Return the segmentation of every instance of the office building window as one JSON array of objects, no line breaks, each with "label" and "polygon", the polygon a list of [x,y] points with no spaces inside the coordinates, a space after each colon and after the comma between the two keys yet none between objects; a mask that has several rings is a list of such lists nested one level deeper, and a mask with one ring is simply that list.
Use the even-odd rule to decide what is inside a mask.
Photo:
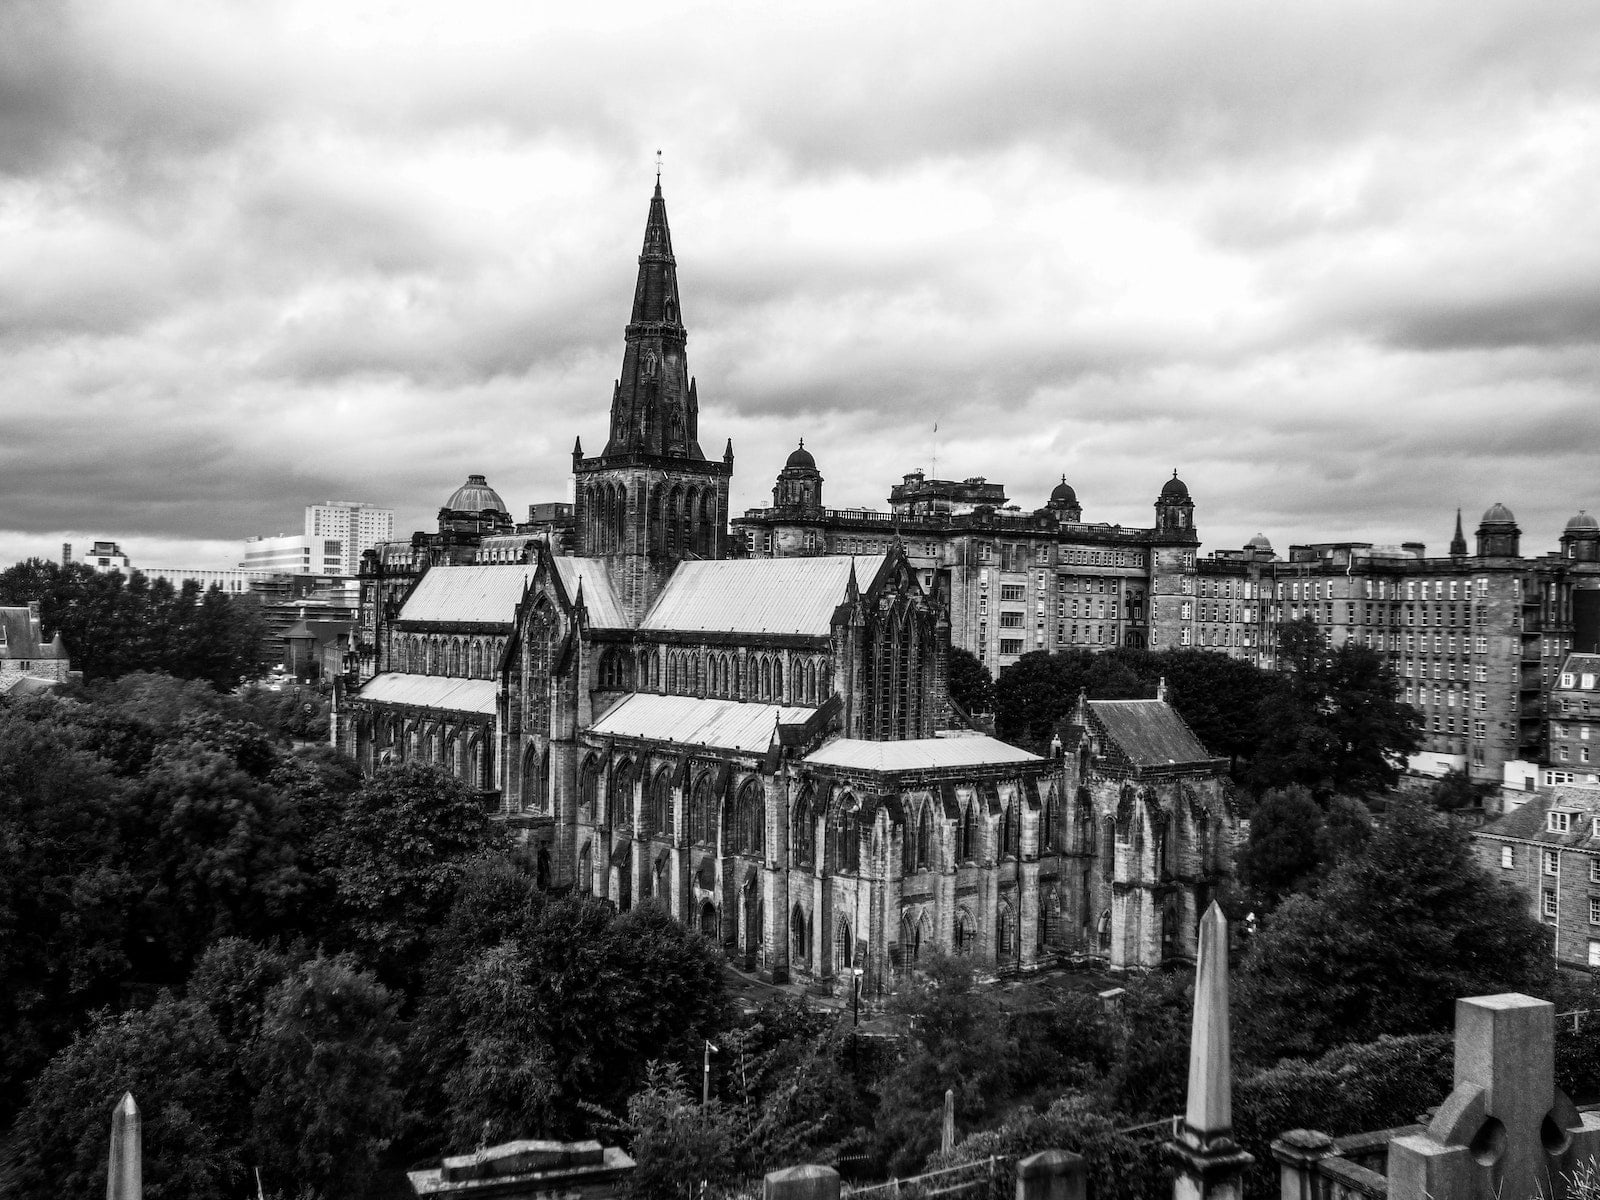
[{"label": "office building window", "polygon": [[1543,850],[1541,854],[1541,866],[1543,874],[1552,876],[1559,875],[1559,852],[1551,850]]},{"label": "office building window", "polygon": [[1541,910],[1544,917],[1554,919],[1557,915],[1557,905],[1556,892],[1552,889],[1547,888],[1542,890],[1542,897]]},{"label": "office building window", "polygon": [[1514,847],[1507,845],[1503,845],[1500,851],[1500,866],[1504,869],[1513,869],[1515,865],[1515,856]]}]

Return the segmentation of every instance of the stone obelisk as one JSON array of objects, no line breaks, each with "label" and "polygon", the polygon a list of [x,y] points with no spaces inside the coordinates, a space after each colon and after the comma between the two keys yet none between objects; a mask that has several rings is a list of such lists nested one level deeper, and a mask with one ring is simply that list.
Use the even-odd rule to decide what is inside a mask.
[{"label": "stone obelisk", "polygon": [[1255,1160],[1233,1142],[1231,1119],[1231,1063],[1227,921],[1214,901],[1201,919],[1193,1017],[1186,1111],[1174,1141],[1166,1143],[1165,1151],[1175,1165],[1174,1200],[1238,1200],[1242,1195],[1242,1171]]},{"label": "stone obelisk", "polygon": [[107,1200],[142,1200],[142,1124],[139,1109],[130,1092],[125,1092],[112,1113],[110,1149],[106,1196]]}]

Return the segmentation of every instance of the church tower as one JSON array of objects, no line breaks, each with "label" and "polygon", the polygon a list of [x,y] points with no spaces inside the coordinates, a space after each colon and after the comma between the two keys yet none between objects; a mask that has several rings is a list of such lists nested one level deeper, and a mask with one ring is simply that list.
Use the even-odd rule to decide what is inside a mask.
[{"label": "church tower", "polygon": [[577,554],[605,559],[614,590],[634,622],[642,617],[679,560],[722,558],[726,553],[729,487],[733,466],[731,441],[720,461],[707,460],[699,444],[697,389],[687,367],[684,325],[665,205],[658,176],[647,219],[620,378],[614,384],[608,436],[600,456],[585,459],[580,442],[573,449]]}]

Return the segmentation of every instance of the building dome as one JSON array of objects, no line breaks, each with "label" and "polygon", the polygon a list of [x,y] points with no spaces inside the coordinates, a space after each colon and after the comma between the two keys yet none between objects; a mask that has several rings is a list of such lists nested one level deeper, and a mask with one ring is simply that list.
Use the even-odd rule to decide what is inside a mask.
[{"label": "building dome", "polygon": [[480,474],[470,474],[466,483],[456,490],[446,503],[445,508],[455,512],[479,512],[492,510],[508,514],[506,506],[498,494],[487,484],[485,476]]},{"label": "building dome", "polygon": [[1565,530],[1570,533],[1593,531],[1600,531],[1600,520],[1585,511],[1581,510],[1566,523]]},{"label": "building dome", "polygon": [[1259,533],[1247,541],[1246,549],[1265,551],[1271,553],[1273,548],[1269,540],[1263,534]]},{"label": "building dome", "polygon": [[1164,483],[1160,493],[1161,499],[1165,501],[1176,501],[1189,499],[1189,492],[1187,487],[1174,470],[1172,478]]},{"label": "building dome", "polygon": [[812,470],[816,470],[816,464],[813,455],[804,448],[804,442],[801,438],[797,449],[789,455],[785,465],[786,469],[798,468]]},{"label": "building dome", "polygon": [[1503,503],[1496,502],[1484,513],[1481,523],[1486,525],[1495,524],[1502,524],[1511,525],[1515,524],[1515,518],[1511,511]]},{"label": "building dome", "polygon": [[1052,491],[1049,498],[1051,504],[1071,506],[1075,506],[1078,502],[1074,489],[1068,484],[1063,476],[1061,481]]}]

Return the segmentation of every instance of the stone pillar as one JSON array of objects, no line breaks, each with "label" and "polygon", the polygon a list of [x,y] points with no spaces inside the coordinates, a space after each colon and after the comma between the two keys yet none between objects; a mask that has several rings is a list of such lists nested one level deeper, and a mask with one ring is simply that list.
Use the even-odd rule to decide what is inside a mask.
[{"label": "stone pillar", "polygon": [[1020,968],[1026,971],[1035,969],[1038,964],[1038,931],[1041,900],[1039,894],[1039,865],[1037,861],[1029,861],[1019,864],[1018,912],[1020,945]]},{"label": "stone pillar", "polygon": [[1271,1143],[1271,1152],[1279,1164],[1280,1196],[1283,1200],[1316,1200],[1320,1190],[1318,1163],[1336,1153],[1333,1141],[1328,1135],[1314,1130],[1296,1129],[1287,1132]]},{"label": "stone pillar", "polygon": [[762,1194],[763,1200],[839,1200],[841,1192],[841,1180],[836,1170],[825,1166],[802,1165],[768,1173],[763,1179]]},{"label": "stone pillar", "polygon": [[833,932],[834,916],[832,878],[824,872],[819,872],[814,878],[814,893],[812,927],[813,966],[815,978],[819,980],[833,979]]},{"label": "stone pillar", "polygon": [[764,780],[766,824],[766,847],[763,883],[765,915],[764,940],[773,983],[784,983],[789,979],[789,811],[790,782],[785,771],[780,770]]},{"label": "stone pillar", "polygon": [[945,1093],[942,1119],[940,1153],[947,1156],[953,1149],[955,1142],[954,1089],[947,1089]]},{"label": "stone pillar", "polygon": [[106,1196],[108,1200],[142,1200],[142,1119],[139,1109],[130,1092],[126,1092],[113,1110],[111,1127]]},{"label": "stone pillar", "polygon": [[557,887],[576,886],[582,890],[592,890],[592,880],[577,880],[577,792],[576,765],[578,757],[576,747],[569,741],[553,740],[549,741],[550,801],[554,821],[551,872],[552,884]]},{"label": "stone pillar", "polygon": [[935,947],[947,954],[953,955],[956,950],[954,943],[954,926],[956,906],[956,867],[940,867],[934,878],[935,918],[933,934]]},{"label": "stone pillar", "polygon": [[1022,1159],[1017,1163],[1016,1200],[1085,1200],[1087,1193],[1087,1176],[1085,1163],[1081,1155],[1059,1150],[1045,1150]]},{"label": "stone pillar", "polygon": [[1254,1160],[1232,1140],[1231,1111],[1231,1059],[1227,921],[1214,902],[1203,918],[1192,1027],[1186,1111],[1176,1140],[1165,1143],[1164,1151],[1175,1167],[1173,1200],[1241,1200],[1243,1172]]}]

